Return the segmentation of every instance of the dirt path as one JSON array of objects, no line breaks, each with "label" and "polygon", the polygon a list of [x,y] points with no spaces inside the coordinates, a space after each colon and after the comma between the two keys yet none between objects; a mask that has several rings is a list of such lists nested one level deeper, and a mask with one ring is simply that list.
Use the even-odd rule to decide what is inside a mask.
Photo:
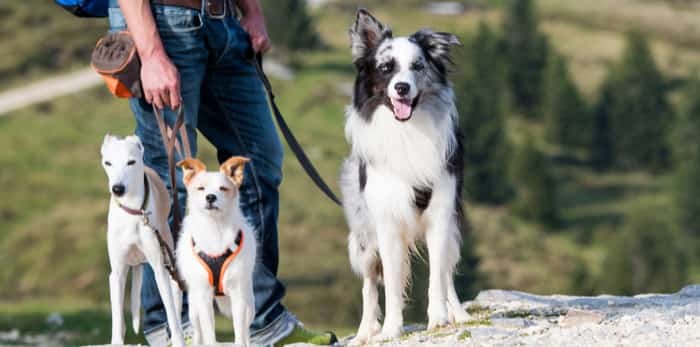
[{"label": "dirt path", "polygon": [[[14,111],[37,103],[46,102],[58,97],[78,92],[93,87],[102,83],[102,78],[90,68],[85,68],[80,70],[50,78],[21,87],[2,92],[0,92],[0,117],[4,116]],[[264,64],[264,68],[269,76],[282,80],[290,80],[294,79],[294,72],[289,68],[271,59],[267,59]]]},{"label": "dirt path", "polygon": [[49,101],[57,97],[74,93],[100,84],[102,80],[90,67],[77,71],[55,77],[49,78],[35,83],[0,93],[0,117],[8,114],[13,111],[34,104]]}]

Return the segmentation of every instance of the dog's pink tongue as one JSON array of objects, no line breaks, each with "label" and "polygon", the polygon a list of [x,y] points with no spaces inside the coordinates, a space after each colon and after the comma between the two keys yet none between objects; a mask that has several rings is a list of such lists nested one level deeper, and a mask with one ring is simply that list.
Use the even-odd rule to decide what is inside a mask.
[{"label": "dog's pink tongue", "polygon": [[392,104],[394,111],[395,116],[400,120],[404,120],[408,119],[411,115],[412,109],[411,101],[402,99],[392,99]]}]

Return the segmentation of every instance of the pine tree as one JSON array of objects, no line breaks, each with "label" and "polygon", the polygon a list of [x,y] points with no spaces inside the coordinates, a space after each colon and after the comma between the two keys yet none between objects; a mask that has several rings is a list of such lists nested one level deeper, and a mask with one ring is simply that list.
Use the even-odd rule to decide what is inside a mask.
[{"label": "pine tree", "polygon": [[689,265],[689,257],[688,252],[684,245],[684,236],[678,232],[668,220],[658,213],[658,206],[640,206],[630,212],[626,219],[623,229],[609,245],[608,252],[603,262],[603,270],[599,280],[601,289],[611,294],[629,295],[647,292],[675,292],[686,282]]},{"label": "pine tree", "polygon": [[614,153],[613,154],[609,114],[611,98],[611,92],[609,84],[604,84],[601,88],[599,100],[593,113],[592,137],[590,146],[591,166],[598,171],[603,171],[608,169],[612,166]]},{"label": "pine tree", "polygon": [[539,32],[537,14],[532,0],[511,0],[506,15],[504,26],[505,41],[507,53],[511,94],[515,108],[527,116],[535,117],[539,109],[542,96],[542,83],[548,55],[548,44],[546,36]]},{"label": "pine tree", "polygon": [[548,59],[548,67],[545,74],[545,86],[543,104],[543,112],[546,122],[546,135],[549,140],[562,146],[571,149],[586,146],[590,144],[592,123],[585,102],[571,78],[565,59],[555,54]]},{"label": "pine tree", "polygon": [[600,105],[606,109],[600,110],[608,115],[611,134],[614,162],[616,166],[631,169],[639,168],[657,172],[667,167],[670,161],[670,153],[667,141],[667,134],[672,122],[672,113],[666,97],[666,87],[662,76],[655,64],[649,47],[644,37],[638,33],[629,33],[627,46],[620,61],[612,69],[605,83],[609,99]]},{"label": "pine tree", "polygon": [[521,217],[528,220],[537,221],[549,227],[557,227],[560,221],[556,198],[557,192],[556,181],[550,170],[549,164],[545,155],[538,150],[533,143],[532,139],[528,139],[514,160],[513,175],[516,186],[517,195],[513,207],[514,212]]},{"label": "pine tree", "polygon": [[267,28],[272,41],[276,44],[281,46],[291,51],[304,50],[318,48],[321,44],[320,37],[315,28],[313,20],[307,9],[307,5],[305,0],[263,0],[262,3],[266,19]]},{"label": "pine tree", "polygon": [[696,76],[686,87],[679,114],[673,132],[672,141],[675,166],[672,185],[677,220],[683,230],[694,236],[700,236],[700,186],[699,182],[700,178],[700,79]]},{"label": "pine tree", "polygon": [[512,198],[513,190],[507,173],[508,147],[505,131],[503,105],[503,93],[505,85],[504,74],[504,66],[502,61],[497,37],[486,24],[481,23],[477,33],[466,50],[460,50],[457,59],[461,68],[456,74],[454,87],[457,99],[465,145],[464,157],[466,169],[464,179],[466,197],[479,203],[496,204],[502,203]]}]

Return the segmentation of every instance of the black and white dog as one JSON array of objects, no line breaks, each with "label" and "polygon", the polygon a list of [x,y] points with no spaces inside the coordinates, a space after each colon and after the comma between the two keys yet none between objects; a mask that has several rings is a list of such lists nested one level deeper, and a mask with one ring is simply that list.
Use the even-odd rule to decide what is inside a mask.
[{"label": "black and white dog", "polygon": [[[345,213],[349,224],[349,255],[353,270],[363,277],[363,312],[355,343],[364,343],[377,335],[378,339],[394,338],[402,334],[404,295],[410,272],[410,255],[416,248],[416,241],[425,240],[429,254],[430,269],[429,286],[428,327],[432,328],[454,322],[464,322],[470,318],[461,305],[454,287],[453,274],[460,257],[462,220],[461,187],[463,166],[461,142],[458,133],[458,116],[451,87],[447,79],[451,46],[460,44],[455,35],[422,29],[408,37],[393,37],[391,31],[365,10],[359,10],[350,32],[353,62],[357,70],[353,101],[347,110],[345,132],[352,149],[342,168],[341,183]],[[386,315],[380,335],[378,293],[378,283],[384,282],[386,299]]]}]

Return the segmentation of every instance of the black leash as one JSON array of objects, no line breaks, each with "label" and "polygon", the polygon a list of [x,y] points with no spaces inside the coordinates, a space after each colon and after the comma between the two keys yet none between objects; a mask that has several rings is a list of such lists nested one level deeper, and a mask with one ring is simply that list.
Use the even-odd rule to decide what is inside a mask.
[{"label": "black leash", "polygon": [[253,60],[253,64],[256,68],[258,74],[264,85],[274,112],[277,123],[290,148],[295,155],[300,164],[307,174],[321,191],[336,204],[340,206],[343,205],[338,198],[320,175],[289,128],[280,111],[276,104],[274,94],[269,80],[263,70],[262,65],[262,54],[257,54]]}]

